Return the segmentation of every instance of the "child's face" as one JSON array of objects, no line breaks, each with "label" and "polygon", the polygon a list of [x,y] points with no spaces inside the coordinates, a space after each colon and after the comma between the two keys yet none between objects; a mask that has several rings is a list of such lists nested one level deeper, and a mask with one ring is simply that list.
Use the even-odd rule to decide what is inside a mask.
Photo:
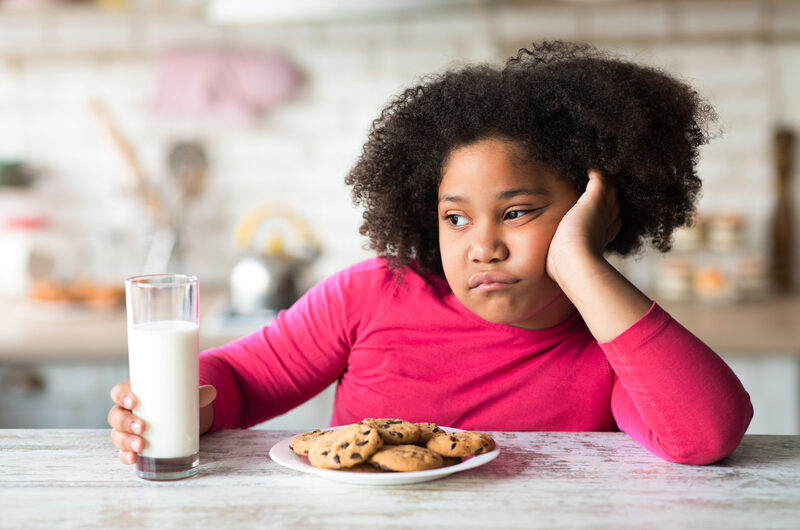
[{"label": "child's face", "polygon": [[539,164],[524,161],[517,155],[518,147],[500,139],[484,139],[453,151],[445,165],[438,198],[439,230],[440,249],[445,276],[457,299],[471,311],[485,320],[530,329],[551,327],[565,320],[575,310],[557,284],[547,275],[545,265],[549,245],[561,219],[577,200],[577,194],[570,182],[552,173]]}]

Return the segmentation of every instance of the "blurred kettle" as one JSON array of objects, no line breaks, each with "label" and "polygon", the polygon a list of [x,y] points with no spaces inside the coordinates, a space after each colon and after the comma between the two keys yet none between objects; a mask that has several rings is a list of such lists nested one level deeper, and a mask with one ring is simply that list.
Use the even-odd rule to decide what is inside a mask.
[{"label": "blurred kettle", "polygon": [[319,254],[320,246],[303,221],[289,212],[277,206],[262,206],[244,216],[237,224],[234,235],[237,246],[246,254],[232,269],[229,283],[231,307],[237,314],[250,315],[266,312],[276,312],[291,306],[300,296],[299,284],[303,269]]}]

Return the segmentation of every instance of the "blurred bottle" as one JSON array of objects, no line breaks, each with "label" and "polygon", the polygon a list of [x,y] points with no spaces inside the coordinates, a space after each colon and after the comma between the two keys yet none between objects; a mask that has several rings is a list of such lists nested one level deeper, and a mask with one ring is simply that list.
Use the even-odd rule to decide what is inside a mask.
[{"label": "blurred bottle", "polygon": [[793,207],[791,203],[790,188],[790,176],[792,168],[792,158],[795,136],[793,132],[787,129],[780,129],[775,133],[774,142],[774,152],[776,167],[776,204],[772,222],[772,261],[774,281],[777,290],[785,293],[793,290],[793,267],[794,263],[793,232]]},{"label": "blurred bottle", "polygon": [[27,294],[35,276],[49,273],[54,268],[53,259],[41,251],[49,223],[46,217],[30,213],[0,218],[0,298],[21,299]]}]

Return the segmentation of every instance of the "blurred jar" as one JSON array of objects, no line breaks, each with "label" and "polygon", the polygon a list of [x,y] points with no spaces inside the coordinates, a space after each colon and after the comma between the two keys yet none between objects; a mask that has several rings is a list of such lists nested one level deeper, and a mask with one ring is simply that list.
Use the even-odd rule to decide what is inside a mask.
[{"label": "blurred jar", "polygon": [[770,273],[769,261],[763,255],[752,253],[742,255],[737,258],[735,266],[736,287],[741,299],[748,300],[757,300],[766,298],[773,292],[773,288]]},{"label": "blurred jar", "polygon": [[696,218],[690,225],[677,228],[673,233],[672,246],[672,251],[677,252],[696,252],[702,250],[704,246],[704,219]]},{"label": "blurred jar", "polygon": [[668,301],[685,301],[693,298],[692,271],[692,265],[689,259],[684,257],[666,256],[662,262],[659,268],[656,280],[656,288],[661,298]]},{"label": "blurred jar", "polygon": [[0,297],[14,299],[26,297],[34,279],[51,273],[54,266],[54,260],[42,249],[46,244],[46,240],[49,224],[47,217],[35,214],[10,216],[0,220],[0,285]]},{"label": "blurred jar", "polygon": [[699,265],[694,269],[692,282],[696,298],[704,302],[721,303],[727,303],[735,301],[738,297],[738,293],[733,275],[727,263],[721,261],[705,262]]},{"label": "blurred jar", "polygon": [[744,244],[744,233],[745,219],[741,214],[734,212],[721,212],[713,215],[707,220],[706,237],[707,248],[712,251],[725,252],[738,250],[742,248]]}]

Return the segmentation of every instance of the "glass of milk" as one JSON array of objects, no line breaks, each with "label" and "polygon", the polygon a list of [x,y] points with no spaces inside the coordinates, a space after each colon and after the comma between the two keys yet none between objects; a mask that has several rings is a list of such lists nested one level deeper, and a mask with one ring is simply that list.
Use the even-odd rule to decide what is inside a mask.
[{"label": "glass of milk", "polygon": [[150,480],[172,480],[185,478],[196,474],[199,464],[199,417],[198,394],[199,372],[199,290],[197,277],[181,274],[158,274],[132,277],[126,280],[127,325],[130,379],[131,389],[138,399],[133,413],[144,420],[144,448],[137,456],[136,471],[139,477]]}]

